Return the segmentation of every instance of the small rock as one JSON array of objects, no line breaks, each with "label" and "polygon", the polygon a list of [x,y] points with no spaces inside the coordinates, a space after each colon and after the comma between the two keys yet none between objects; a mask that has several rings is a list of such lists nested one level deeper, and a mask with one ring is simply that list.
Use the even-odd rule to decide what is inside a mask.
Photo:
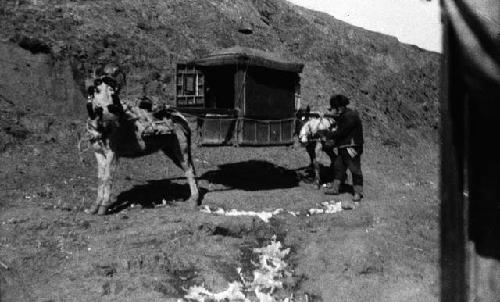
[{"label": "small rock", "polygon": [[124,287],[123,285],[120,281],[116,281],[115,284],[114,294],[117,295],[122,291]]},{"label": "small rock", "polygon": [[93,269],[96,275],[104,277],[113,277],[113,276],[116,272],[116,268],[112,265],[94,265],[94,267]]},{"label": "small rock", "polygon": [[161,293],[166,296],[177,296],[180,294],[177,289],[175,289],[169,282],[155,281],[157,280],[153,281],[153,290]]},{"label": "small rock", "polygon": [[109,281],[105,281],[103,285],[102,284],[102,289],[101,294],[102,296],[109,295],[111,292],[111,288],[110,283]]},{"label": "small rock", "polygon": [[88,229],[91,225],[89,221],[84,221],[80,223],[80,227],[84,229]]}]

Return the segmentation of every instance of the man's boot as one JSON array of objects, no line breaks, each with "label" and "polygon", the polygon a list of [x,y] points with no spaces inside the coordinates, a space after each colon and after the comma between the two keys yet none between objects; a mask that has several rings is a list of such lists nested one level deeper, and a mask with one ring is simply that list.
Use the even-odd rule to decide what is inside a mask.
[{"label": "man's boot", "polygon": [[362,186],[356,185],[353,186],[354,191],[354,195],[352,199],[353,202],[360,202],[363,197],[363,191]]},{"label": "man's boot", "polygon": [[325,190],[324,194],[329,195],[336,195],[340,194],[340,189],[341,181],[336,179],[333,182],[331,189]]}]

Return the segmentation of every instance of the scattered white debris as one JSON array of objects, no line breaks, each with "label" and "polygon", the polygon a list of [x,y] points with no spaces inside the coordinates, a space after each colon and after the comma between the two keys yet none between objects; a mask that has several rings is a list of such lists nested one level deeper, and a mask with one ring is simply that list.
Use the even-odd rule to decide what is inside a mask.
[{"label": "scattered white debris", "polygon": [[[283,288],[283,284],[281,280],[286,276],[291,276],[291,272],[287,270],[287,263],[283,260],[291,250],[288,248],[284,249],[279,241],[276,241],[276,236],[273,236],[271,243],[267,246],[260,248],[254,248],[253,252],[259,255],[259,263],[253,263],[256,267],[253,273],[253,281],[246,280],[241,273],[241,268],[237,268],[241,281],[237,281],[230,283],[227,289],[218,293],[214,293],[206,289],[202,286],[196,286],[189,288],[184,298],[193,301],[201,302],[214,301],[241,301],[246,302],[255,301],[248,298],[248,292],[257,298],[259,302],[279,302],[273,295],[277,289]],[[291,302],[292,298],[285,298],[280,302]]]},{"label": "scattered white debris", "polygon": [[234,209],[227,211],[221,208],[216,208],[215,210],[211,209],[208,205],[204,205],[201,211],[205,213],[211,213],[219,215],[232,216],[254,216],[259,218],[265,222],[268,223],[271,217],[275,215],[276,215],[283,211],[283,209],[277,209],[271,212],[261,211],[263,212],[247,211],[242,211]]},{"label": "scattered white debris", "polygon": [[[271,218],[276,215],[285,211],[280,208],[275,210],[271,212],[267,211],[258,212],[252,211],[244,211],[233,209],[227,211],[220,207],[212,208],[208,205],[204,205],[200,211],[205,213],[212,214],[230,216],[253,216],[258,217],[265,222],[268,223]],[[314,208],[307,210],[306,216],[318,214],[329,214],[336,213],[342,211],[341,201],[325,201],[320,204],[321,208]],[[299,216],[301,213],[297,211],[287,211],[285,212],[293,216]]]},{"label": "scattered white debris", "polygon": [[[287,263],[283,260],[290,252],[290,248],[283,249],[280,241],[276,241],[276,236],[273,236],[272,241],[269,245],[262,248],[254,248],[253,251],[259,255],[259,262],[257,268],[254,272],[254,279],[250,285],[258,298],[260,296],[259,301],[275,301],[271,295],[275,290],[283,287],[282,279],[285,275],[289,275],[290,271],[286,271]],[[261,289],[263,289],[270,294],[262,293]]]},{"label": "scattered white debris", "polygon": [[308,210],[308,215],[323,214],[329,214],[336,213],[342,211],[342,209],[341,202],[332,200],[333,201],[326,201],[321,203],[321,208],[313,208]]},{"label": "scattered white debris", "polygon": [[1,265],[4,269],[8,270],[9,268],[6,264],[0,261],[0,267]]},{"label": "scattered white debris", "polygon": [[245,296],[242,290],[243,285],[239,282],[232,282],[226,290],[218,293],[214,293],[206,289],[202,286],[195,286],[190,288],[184,298],[192,300],[204,302],[205,301],[232,301],[236,300],[241,301],[248,301]]},{"label": "scattered white debris", "polygon": [[154,204],[155,208],[166,207],[167,205],[167,201],[164,199],[162,199],[161,203],[155,204],[155,206]]},{"label": "scattered white debris", "polygon": [[324,213],[324,209],[312,208],[314,209],[309,209],[308,212],[309,215],[322,214]]}]

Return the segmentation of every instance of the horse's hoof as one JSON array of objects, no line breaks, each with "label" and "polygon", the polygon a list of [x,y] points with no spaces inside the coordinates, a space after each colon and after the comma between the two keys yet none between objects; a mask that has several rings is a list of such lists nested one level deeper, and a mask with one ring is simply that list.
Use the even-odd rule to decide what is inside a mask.
[{"label": "horse's hoof", "polygon": [[198,197],[193,197],[189,198],[186,202],[186,204],[187,204],[193,209],[197,209],[199,205],[198,201]]},{"label": "horse's hoof", "polygon": [[106,215],[109,208],[109,206],[105,206],[101,205],[102,206],[99,206],[97,213],[99,216],[103,216]]},{"label": "horse's hoof", "polygon": [[95,204],[94,204],[89,208],[84,210],[85,213],[90,215],[94,215],[98,213],[99,207],[99,205]]}]

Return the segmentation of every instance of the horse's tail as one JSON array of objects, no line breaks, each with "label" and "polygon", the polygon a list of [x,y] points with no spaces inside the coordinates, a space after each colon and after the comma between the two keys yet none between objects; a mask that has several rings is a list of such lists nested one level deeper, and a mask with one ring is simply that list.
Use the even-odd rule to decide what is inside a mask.
[{"label": "horse's tail", "polygon": [[191,135],[191,129],[189,125],[189,121],[187,119],[182,113],[175,109],[171,108],[167,108],[166,111],[166,115],[170,118],[171,118],[173,122],[181,126],[182,130],[190,139]]},{"label": "horse's tail", "polygon": [[172,116],[175,122],[177,122],[183,125],[190,134],[191,130],[189,126],[189,122],[185,116],[183,114],[176,110],[172,110]]},{"label": "horse's tail", "polygon": [[172,108],[168,108],[167,111],[169,114],[173,122],[180,126],[187,140],[188,154],[188,161],[192,168],[194,173],[196,174],[195,167],[192,158],[192,132],[187,119],[182,113],[177,110]]}]

